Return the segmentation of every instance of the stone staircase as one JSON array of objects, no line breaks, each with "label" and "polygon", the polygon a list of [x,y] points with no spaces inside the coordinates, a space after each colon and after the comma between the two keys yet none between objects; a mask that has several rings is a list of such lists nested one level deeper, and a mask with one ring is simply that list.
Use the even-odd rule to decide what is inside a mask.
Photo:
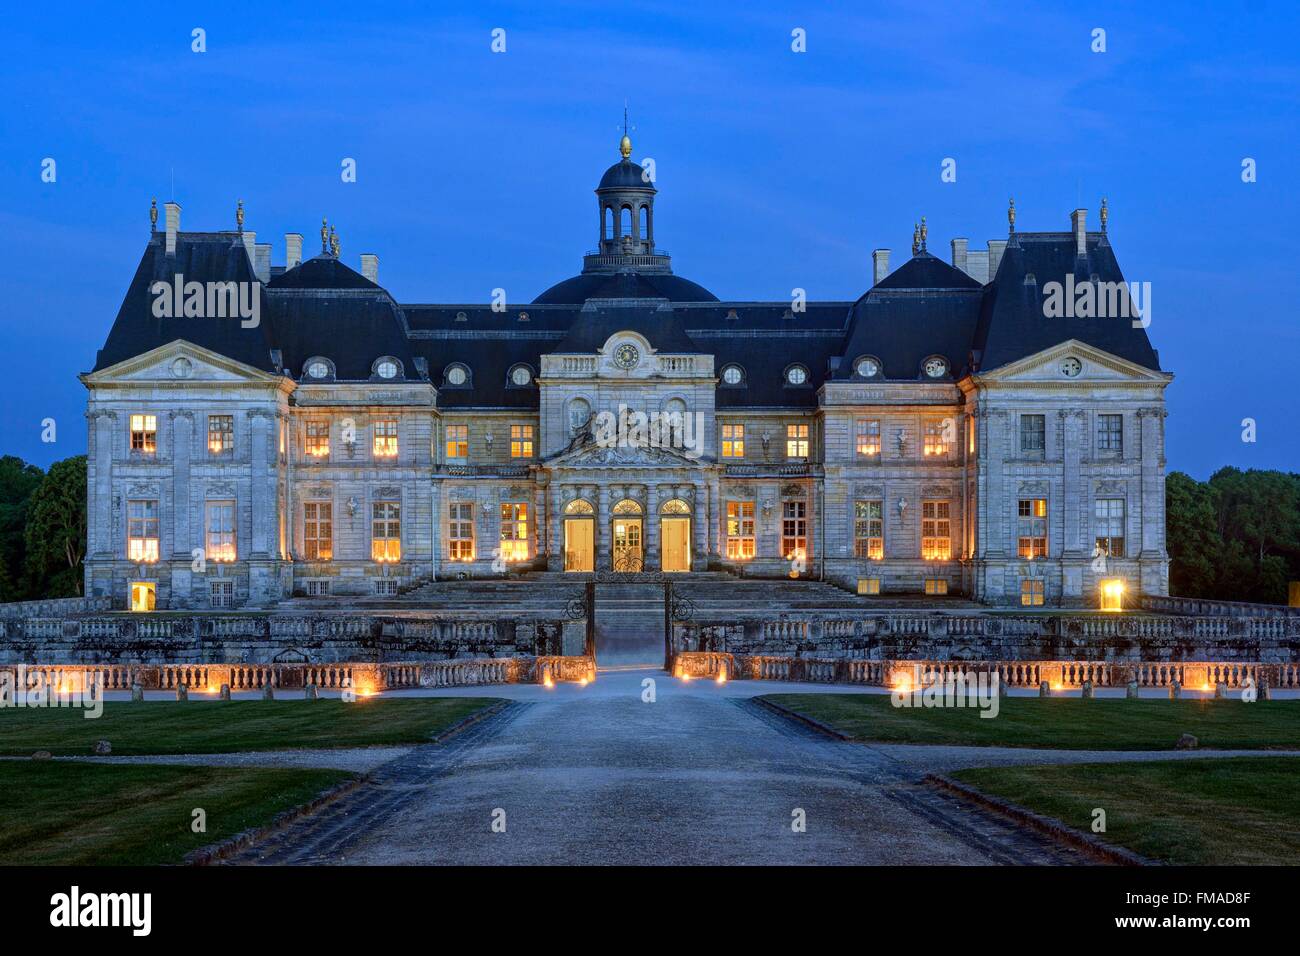
[{"label": "stone staircase", "polygon": [[665,656],[664,615],[664,591],[662,585],[651,583],[601,583],[596,585],[596,656],[598,667],[640,665],[662,668]]}]

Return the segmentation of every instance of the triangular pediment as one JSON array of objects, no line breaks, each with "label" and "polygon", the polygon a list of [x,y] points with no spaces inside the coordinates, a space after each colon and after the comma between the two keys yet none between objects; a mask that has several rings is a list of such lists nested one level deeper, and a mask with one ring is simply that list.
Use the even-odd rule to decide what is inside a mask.
[{"label": "triangular pediment", "polygon": [[199,383],[210,384],[232,383],[293,384],[282,377],[250,366],[182,339],[171,342],[81,377],[86,385],[103,385],[165,382],[171,384]]},{"label": "triangular pediment", "polygon": [[[1143,383],[1164,384],[1172,380],[1171,374],[1147,368],[1078,340],[1071,339],[993,370],[979,373],[978,379],[984,384],[1054,383],[1065,384]],[[1067,374],[1076,361],[1079,370],[1073,374]]]},{"label": "triangular pediment", "polygon": [[593,440],[576,448],[561,453],[546,463],[548,467],[595,468],[675,467],[680,468],[699,467],[700,461],[674,449],[638,444],[626,444],[604,445]]}]

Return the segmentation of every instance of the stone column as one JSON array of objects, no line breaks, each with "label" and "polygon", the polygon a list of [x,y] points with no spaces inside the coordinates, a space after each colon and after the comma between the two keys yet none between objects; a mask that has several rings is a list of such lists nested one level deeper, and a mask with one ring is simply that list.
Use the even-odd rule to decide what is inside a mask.
[{"label": "stone column", "polygon": [[249,412],[251,448],[250,464],[251,550],[249,559],[267,559],[270,555],[269,541],[272,533],[276,531],[273,510],[275,488],[273,471],[270,466],[269,458],[271,417],[264,411],[259,410]]},{"label": "stone column", "polygon": [[662,559],[660,533],[660,487],[652,482],[647,486],[646,503],[646,554],[644,566],[647,571],[656,570],[662,570]]},{"label": "stone column", "polygon": [[692,571],[700,571],[707,570],[708,552],[708,492],[704,483],[697,481],[694,485],[694,495],[692,525]]},{"label": "stone column", "polygon": [[600,485],[598,499],[596,503],[597,512],[595,518],[597,523],[596,530],[597,551],[595,566],[597,570],[611,570],[612,562],[610,495],[608,485]]},{"label": "stone column", "polygon": [[91,453],[93,480],[89,488],[88,523],[88,551],[103,559],[111,560],[117,557],[125,557],[125,542],[118,549],[114,545],[113,522],[112,480],[114,452],[114,433],[118,416],[112,411],[95,411],[90,414],[93,429]]},{"label": "stone column", "polygon": [[1141,524],[1141,551],[1138,558],[1157,562],[1165,557],[1161,537],[1164,520],[1165,495],[1164,488],[1164,453],[1162,432],[1165,409],[1161,407],[1151,407],[1138,410],[1141,439],[1141,495],[1137,518]]},{"label": "stone column", "polygon": [[562,490],[557,479],[552,475],[549,493],[549,506],[547,518],[547,540],[546,544],[547,568],[552,571],[563,570],[563,551],[564,547],[563,532]]},{"label": "stone column", "polygon": [[444,547],[442,542],[444,525],[444,509],[442,505],[442,481],[431,481],[431,489],[430,506],[431,510],[430,523],[431,551],[430,558],[430,575],[435,580],[439,579],[440,563],[444,553]]},{"label": "stone column", "polygon": [[1081,471],[1081,455],[1082,449],[1084,412],[1078,408],[1058,412],[1063,424],[1063,475],[1061,500],[1058,506],[1062,508],[1063,528],[1063,546],[1059,558],[1078,558],[1082,556],[1081,547],[1080,497],[1083,478]]}]

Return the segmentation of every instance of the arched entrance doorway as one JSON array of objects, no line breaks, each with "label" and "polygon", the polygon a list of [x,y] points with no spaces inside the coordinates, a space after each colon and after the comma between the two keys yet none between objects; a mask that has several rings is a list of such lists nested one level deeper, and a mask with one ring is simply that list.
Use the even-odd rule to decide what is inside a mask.
[{"label": "arched entrance doorway", "polygon": [[665,572],[688,572],[691,568],[691,506],[682,499],[675,498],[664,502],[660,510],[660,541],[661,569]]},{"label": "arched entrance doorway", "polygon": [[612,558],[612,570],[616,572],[640,572],[643,568],[644,557],[643,510],[639,503],[631,499],[624,499],[613,506],[611,519],[613,551]]},{"label": "arched entrance doorway", "polygon": [[577,499],[564,506],[564,571],[569,572],[594,572],[595,543],[594,526],[595,511],[591,503],[583,499]]}]

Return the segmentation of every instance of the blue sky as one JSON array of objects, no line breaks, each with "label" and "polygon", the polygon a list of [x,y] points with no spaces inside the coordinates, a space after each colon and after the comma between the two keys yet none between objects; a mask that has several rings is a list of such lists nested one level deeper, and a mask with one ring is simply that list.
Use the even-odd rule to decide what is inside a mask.
[{"label": "blue sky", "polygon": [[[401,302],[486,302],[495,286],[521,302],[579,270],[581,253],[595,245],[594,183],[616,156],[623,102],[630,101],[636,159],[654,158],[658,174],[656,239],[673,254],[675,270],[725,298],[786,300],[797,285],[813,299],[854,299],[870,285],[870,250],[883,245],[905,260],[915,219],[928,216],[931,250],[946,256],[950,237],[968,236],[973,248],[1005,235],[1007,196],[1015,195],[1020,230],[1068,229],[1070,209],[1110,199],[1110,235],[1128,279],[1153,283],[1152,338],[1175,382],[1169,389],[1168,466],[1204,477],[1221,465],[1300,469],[1292,374],[1300,349],[1295,303],[1300,207],[1292,166],[1300,152],[1300,9],[1293,4],[996,5],[698,3],[686,5],[588,4],[205,4],[201,13],[166,5],[26,5],[9,10],[0,48],[0,450],[44,464],[85,450],[84,391],[75,374],[91,368],[145,245],[150,197],[180,201],[183,229],[232,229],[236,198],[245,200],[247,223],[283,262],[283,233],[303,232],[310,253],[323,215],[337,226],[345,262],[377,252],[382,281]],[[190,52],[192,28],[206,29],[207,53]],[[342,158],[357,159],[357,183],[341,182]],[[1241,419],[1258,421],[1257,443],[1241,442]],[[957,159],[957,183],[939,181],[944,158]],[[1242,158],[1257,160],[1258,182],[1241,182]],[[58,442],[41,443],[41,420],[58,422]],[[41,182],[43,158],[57,160],[57,183]],[[806,29],[807,53],[791,52],[792,29]],[[506,53],[490,52],[492,29],[506,30]],[[1106,29],[1106,53],[1091,52],[1091,31]]]}]

